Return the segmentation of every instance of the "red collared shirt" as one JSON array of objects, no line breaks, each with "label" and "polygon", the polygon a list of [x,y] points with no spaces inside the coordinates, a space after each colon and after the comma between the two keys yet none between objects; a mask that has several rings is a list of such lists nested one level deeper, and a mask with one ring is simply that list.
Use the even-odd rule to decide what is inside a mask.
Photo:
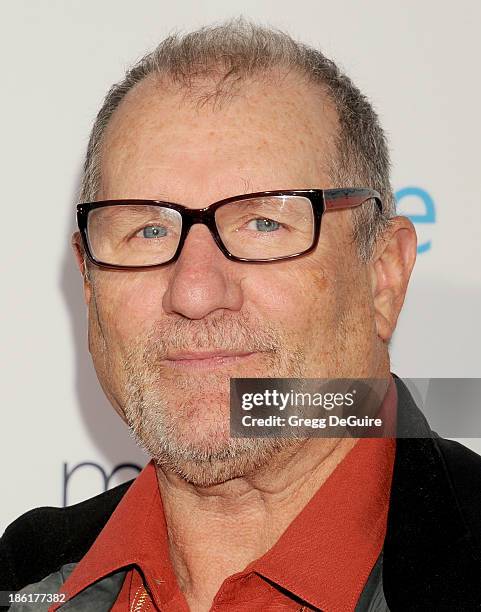
[{"label": "red collared shirt", "polygon": [[[255,610],[278,612],[320,609],[326,612],[350,612],[354,609],[372,568],[381,552],[385,535],[395,448],[395,438],[361,438],[331,474],[270,550],[243,570],[225,579],[213,601],[211,610],[218,612],[245,612]],[[117,612],[159,610],[163,612],[189,612],[188,604],[179,588],[170,560],[167,530],[154,464],[151,460],[132,484],[97,539],[66,581],[61,590],[70,598],[107,574],[130,567],[122,588],[112,611]],[[392,380],[383,405],[383,413],[395,414],[397,399],[395,384]]]}]

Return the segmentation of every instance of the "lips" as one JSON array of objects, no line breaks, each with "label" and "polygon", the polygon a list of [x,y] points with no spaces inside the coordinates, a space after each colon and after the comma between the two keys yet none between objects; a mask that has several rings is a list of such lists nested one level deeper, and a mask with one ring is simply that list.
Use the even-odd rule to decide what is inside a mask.
[{"label": "lips", "polygon": [[251,351],[242,351],[211,350],[207,351],[175,351],[171,352],[167,355],[166,360],[171,361],[196,361],[234,358],[245,357],[254,353]]}]

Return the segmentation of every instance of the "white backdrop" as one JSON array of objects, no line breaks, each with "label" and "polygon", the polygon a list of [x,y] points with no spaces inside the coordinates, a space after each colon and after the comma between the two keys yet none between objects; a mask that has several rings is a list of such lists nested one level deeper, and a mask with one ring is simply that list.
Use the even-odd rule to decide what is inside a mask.
[{"label": "white backdrop", "polygon": [[[14,3],[3,2],[0,7],[2,167],[2,416],[0,533],[16,516],[37,505],[59,505],[76,502],[104,490],[103,477],[95,464],[108,472],[121,463],[145,464],[146,458],[135,446],[99,387],[87,348],[86,311],[69,241],[75,223],[74,206],[83,156],[91,123],[109,86],[121,78],[125,69],[173,29],[188,29],[240,14],[287,29],[291,34],[317,46],[336,59],[374,103],[390,140],[393,162],[393,182],[399,197],[399,211],[416,216],[416,225],[424,252],[420,253],[405,306],[393,344],[392,370],[404,377],[481,377],[480,343],[481,289],[481,237],[479,77],[481,3],[476,0],[459,0],[455,3],[375,0],[351,1],[218,0],[209,2],[144,0],[136,3],[123,0],[18,0]],[[111,485],[136,474],[125,467],[110,481]],[[481,439],[467,439],[465,443],[481,453]],[[76,470],[65,485],[65,469],[69,473],[80,463],[94,463]]]}]

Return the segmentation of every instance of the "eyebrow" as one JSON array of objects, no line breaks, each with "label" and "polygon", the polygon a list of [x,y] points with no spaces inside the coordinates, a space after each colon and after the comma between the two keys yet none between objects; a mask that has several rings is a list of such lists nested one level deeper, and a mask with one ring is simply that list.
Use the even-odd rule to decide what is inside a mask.
[{"label": "eyebrow", "polygon": [[[185,203],[176,199],[169,198],[165,193],[158,192],[155,197],[149,198],[138,198],[152,201],[154,202],[157,201],[177,204],[185,206]],[[246,195],[254,192],[251,180],[248,178],[243,177],[239,177],[241,182],[244,188],[232,195]],[[214,201],[209,203],[210,204],[214,203]],[[226,198],[220,198],[221,200]]]},{"label": "eyebrow", "polygon": [[[244,188],[232,195],[246,195],[255,191],[249,178],[239,177],[241,182]],[[170,203],[180,204],[185,206],[185,203],[176,199],[172,199],[164,194],[160,193],[154,198],[150,200],[155,201],[164,201]],[[213,201],[208,204],[215,203]],[[221,200],[226,198],[220,198]],[[200,206],[197,208],[201,208]]]}]

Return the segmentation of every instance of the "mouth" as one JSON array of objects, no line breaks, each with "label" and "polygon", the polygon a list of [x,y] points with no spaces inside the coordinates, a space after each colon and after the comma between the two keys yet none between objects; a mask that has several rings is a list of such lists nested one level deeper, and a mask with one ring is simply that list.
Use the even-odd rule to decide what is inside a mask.
[{"label": "mouth", "polygon": [[216,368],[227,365],[233,365],[247,361],[253,356],[259,354],[256,352],[230,351],[219,351],[213,350],[211,351],[181,351],[169,353],[163,361],[165,365],[177,368],[188,369],[203,369]]}]

